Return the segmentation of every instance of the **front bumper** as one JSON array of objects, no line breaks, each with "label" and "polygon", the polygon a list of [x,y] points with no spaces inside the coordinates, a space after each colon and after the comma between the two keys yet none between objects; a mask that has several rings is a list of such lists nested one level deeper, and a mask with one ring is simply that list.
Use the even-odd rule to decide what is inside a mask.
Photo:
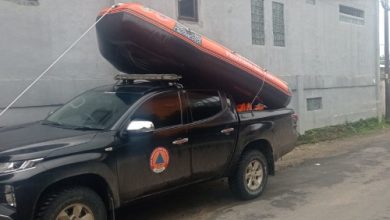
[{"label": "front bumper", "polygon": [[14,184],[15,188],[12,187],[12,191],[14,194],[15,203],[17,207],[10,206],[6,198],[7,190],[7,186],[12,185],[8,183],[8,184],[4,185],[0,184],[0,220],[32,220],[34,213],[34,205],[40,191],[40,189],[33,187],[34,185],[32,181],[25,181],[23,185]]},{"label": "front bumper", "polygon": [[0,220],[15,220],[15,217],[16,213],[15,209],[14,209],[10,207],[8,207],[5,205],[0,204]]}]

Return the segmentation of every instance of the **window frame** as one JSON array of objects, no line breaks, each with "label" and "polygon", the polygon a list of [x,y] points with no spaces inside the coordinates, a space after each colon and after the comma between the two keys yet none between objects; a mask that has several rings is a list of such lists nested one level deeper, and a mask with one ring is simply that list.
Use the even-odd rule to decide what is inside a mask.
[{"label": "window frame", "polygon": [[[286,34],[285,15],[285,4],[281,2],[276,1],[272,1],[272,24],[273,42],[273,46],[278,47],[286,47]],[[277,5],[281,6],[282,10],[283,32],[275,31],[276,22],[274,21],[276,20],[274,6]],[[281,41],[276,39],[276,35],[280,35],[283,34],[283,45],[279,44],[276,44],[276,42],[278,42]]]},{"label": "window frame", "polygon": [[355,25],[361,25],[361,26],[365,25],[366,21],[366,11],[362,9],[355,7],[350,6],[342,4],[339,4],[339,21],[345,23],[347,23]]},{"label": "window frame", "polygon": [[[308,112],[319,111],[323,109],[323,98],[320,96],[316,96],[318,97],[312,97],[306,98],[306,111]],[[310,106],[310,103],[316,103],[317,105],[316,101],[317,103],[318,101],[318,109],[316,105],[314,105]]]},{"label": "window frame", "polygon": [[180,11],[181,13],[180,2],[182,0],[178,0],[177,2],[178,16],[178,20],[188,21],[197,22],[199,21],[199,15],[198,4],[198,0],[190,0],[193,1],[194,7],[194,17],[185,16],[181,15]]},{"label": "window frame", "polygon": [[[264,0],[257,0],[260,1],[261,1],[262,7],[262,18],[261,15],[257,15],[260,17],[260,21],[258,23],[263,25],[259,25],[259,27],[255,27],[254,24],[258,22],[254,20],[254,6],[253,1],[257,1],[256,0],[251,0],[251,23],[252,41],[252,45],[264,46],[266,42],[265,31],[265,11]],[[254,35],[255,31],[253,30],[259,31],[260,38],[259,36],[258,40]],[[259,41],[259,43],[255,42],[258,41]]]},{"label": "window frame", "polygon": [[[189,119],[189,123],[190,125],[195,124],[203,123],[214,119],[218,117],[224,113],[228,108],[220,91],[216,90],[201,90],[197,89],[195,90],[186,90],[186,97],[185,95],[186,101],[186,105],[188,113]],[[190,105],[190,101],[189,94],[191,92],[198,92],[196,91],[206,92],[208,91],[217,92],[218,95],[220,99],[221,106],[221,110],[217,113],[209,117],[199,120],[195,120],[193,119],[192,110]]]},{"label": "window frame", "polygon": [[130,123],[132,120],[137,119],[133,117],[136,113],[144,104],[152,99],[157,97],[161,95],[171,94],[176,93],[177,97],[178,97],[179,105],[181,113],[181,120],[180,124],[173,125],[157,128],[154,129],[153,132],[160,131],[162,130],[176,128],[184,125],[184,119],[183,102],[182,97],[179,90],[170,90],[168,91],[164,91],[153,94],[147,97],[135,106],[131,113],[129,115],[129,120],[126,121],[128,122],[124,124],[126,125],[125,128],[126,128],[127,125],[126,124]]},{"label": "window frame", "polygon": [[316,5],[316,0],[306,0],[305,3],[311,5]]},{"label": "window frame", "polygon": [[[365,19],[365,14],[366,14],[365,10],[358,8],[342,4],[339,4],[339,13],[345,15],[352,16],[350,17],[355,17],[359,19]],[[351,9],[353,12],[357,12],[357,14],[351,12]]]},{"label": "window frame", "polygon": [[19,5],[28,6],[39,6],[40,4],[40,0],[20,0],[19,1],[15,1],[13,2]]}]

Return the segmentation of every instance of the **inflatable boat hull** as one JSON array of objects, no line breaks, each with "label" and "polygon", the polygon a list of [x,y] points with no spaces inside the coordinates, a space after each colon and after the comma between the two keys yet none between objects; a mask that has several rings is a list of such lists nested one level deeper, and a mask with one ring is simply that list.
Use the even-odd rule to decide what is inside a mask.
[{"label": "inflatable boat hull", "polygon": [[112,65],[122,72],[131,74],[154,73],[173,73],[180,74],[183,78],[180,82],[187,88],[203,88],[224,90],[233,96],[236,102],[240,103],[251,102],[258,95],[256,99],[270,108],[278,108],[285,107],[290,103],[291,93],[286,83],[274,76],[240,55],[190,30],[175,20],[163,15],[140,4],[132,3],[118,5],[115,9],[106,9],[101,12],[98,18],[110,10],[97,25],[97,33],[100,52]]}]

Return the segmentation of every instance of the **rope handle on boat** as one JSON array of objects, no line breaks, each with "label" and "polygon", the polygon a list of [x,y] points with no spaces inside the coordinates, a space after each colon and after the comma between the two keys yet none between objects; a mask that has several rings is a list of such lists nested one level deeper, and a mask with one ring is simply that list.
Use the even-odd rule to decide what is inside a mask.
[{"label": "rope handle on boat", "polygon": [[[254,97],[250,105],[251,106],[253,106],[255,101],[256,101],[257,97],[259,97],[261,93],[265,83],[266,78],[268,73],[266,69],[261,69],[263,70],[265,74],[264,75],[262,84],[259,89],[255,96]],[[231,51],[232,54],[237,54],[237,52],[235,51]],[[252,110],[252,115],[253,113],[253,108]]]},{"label": "rope handle on boat", "polygon": [[254,97],[251,103],[251,106],[253,106],[253,105],[256,100],[260,95],[264,86],[266,78],[267,73],[268,74],[267,70],[264,69],[265,74],[264,75],[262,84],[258,91]]},{"label": "rope handle on boat", "polygon": [[114,9],[121,5],[121,3],[120,3],[112,5],[98,20],[97,20],[78,38],[55,60],[37,77],[35,78],[33,82],[22,91],[12,102],[8,104],[6,108],[3,109],[0,113],[0,117],[6,113],[23,95],[41,79],[46,73],[64,57],[70,50],[74,48],[74,46],[86,36],[104,17]]}]

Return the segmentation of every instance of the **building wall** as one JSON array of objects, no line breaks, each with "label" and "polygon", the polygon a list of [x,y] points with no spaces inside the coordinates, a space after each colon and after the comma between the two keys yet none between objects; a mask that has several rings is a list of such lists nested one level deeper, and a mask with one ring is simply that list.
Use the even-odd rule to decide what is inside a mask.
[{"label": "building wall", "polygon": [[[0,52],[0,108],[4,108],[9,103],[30,83],[44,70],[94,22],[97,14],[102,8],[112,4],[110,0],[69,0],[65,1],[53,0],[39,0],[34,4],[29,4],[32,0],[7,0],[0,2]],[[101,57],[97,46],[95,30],[91,30],[84,39],[59,62],[56,66],[23,97],[17,102],[13,108],[0,118],[0,126],[42,119],[52,110],[72,97],[90,88],[103,84],[111,83],[113,78],[112,74],[116,71]]]},{"label": "building wall", "polygon": [[[251,20],[251,1],[215,0],[198,0],[199,22],[180,21],[193,29],[247,57],[287,81],[295,94],[290,106],[300,114],[300,131],[364,118],[375,117],[381,114],[379,110],[380,91],[377,84],[379,80],[378,65],[378,0],[316,0],[314,5],[306,3],[309,0],[274,0],[284,4],[286,47],[273,47],[272,14],[272,0],[264,0],[265,16],[265,45],[252,45]],[[76,1],[40,0],[40,6],[23,6],[11,2],[16,0],[0,1],[0,13],[1,25],[0,48],[8,53],[0,54],[0,94],[8,94],[0,97],[0,106],[5,106],[32,78],[38,74],[94,21],[97,12],[104,6],[111,4],[114,0],[90,0]],[[113,81],[111,73],[116,72],[100,56],[97,47],[94,30],[51,72],[16,105],[20,109],[15,109],[0,119],[0,125],[41,118],[55,105],[60,104],[74,95],[91,87]],[[178,18],[178,0],[136,0],[173,18]],[[339,20],[339,4],[355,7],[365,11],[364,25],[347,23]],[[306,98],[322,97],[322,109],[307,112]],[[33,117],[25,116],[23,112],[35,112]],[[49,107],[33,108],[41,105]]]},{"label": "building wall", "polygon": [[[315,4],[309,4],[307,0],[273,0],[284,4],[284,10],[286,47],[273,47],[272,0],[264,0],[265,45],[253,45],[251,27],[251,1],[215,0],[198,0],[199,22],[180,21],[192,29],[203,34],[212,39],[223,44],[254,61],[261,66],[288,82],[295,95],[289,107],[293,107],[300,115],[300,132],[310,129],[373,117],[381,115],[379,81],[378,2],[374,0],[314,0]],[[340,20],[339,6],[340,4],[364,10],[364,25],[348,23]],[[174,18],[178,18],[178,8],[176,0],[165,1],[141,0],[147,6],[162,12]],[[322,97],[322,109],[307,112],[306,99]],[[301,91],[297,91],[300,84]]]}]

